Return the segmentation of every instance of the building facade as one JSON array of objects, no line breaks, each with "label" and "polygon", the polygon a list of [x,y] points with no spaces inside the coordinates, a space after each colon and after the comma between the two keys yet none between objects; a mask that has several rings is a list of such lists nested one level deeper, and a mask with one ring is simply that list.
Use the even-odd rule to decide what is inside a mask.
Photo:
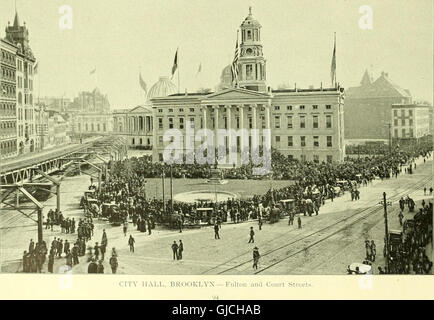
[{"label": "building facade", "polygon": [[113,111],[113,130],[114,134],[125,137],[129,147],[131,148],[144,149],[152,149],[152,110],[145,106],[138,106],[130,110],[117,110]]},{"label": "building facade", "polygon": [[[221,82],[217,87],[222,90],[214,93],[196,93],[174,94],[164,97],[151,99],[153,114],[153,161],[162,161],[164,149],[172,142],[163,139],[165,131],[178,128],[186,139],[188,125],[188,131],[203,129],[212,129],[215,133],[213,138],[217,139],[217,129],[247,129],[249,133],[248,141],[238,136],[225,138],[226,152],[228,153],[229,141],[236,141],[237,156],[239,165],[240,150],[244,150],[246,142],[252,148],[251,133],[253,129],[259,129],[259,145],[263,143],[264,129],[271,129],[271,146],[291,158],[307,161],[324,162],[342,161],[345,155],[344,138],[344,89],[339,87],[332,88],[272,90],[266,83],[266,61],[263,54],[261,39],[261,24],[252,16],[251,11],[241,25],[240,56],[238,60],[238,77],[235,82],[235,86],[226,88],[228,68],[223,69]],[[200,140],[194,142],[195,149],[202,144]],[[184,139],[183,152],[187,151],[186,140]]]},{"label": "building facade", "polygon": [[432,134],[430,130],[430,110],[433,106],[414,104],[393,104],[391,108],[391,132],[393,140],[412,139],[418,139]]},{"label": "building facade", "polygon": [[16,95],[16,55],[18,48],[11,42],[0,38],[0,48],[1,52],[0,57],[0,158],[7,158],[17,156],[17,118]]},{"label": "building facade", "polygon": [[91,92],[80,92],[77,97],[74,98],[72,103],[68,107],[66,113],[70,126],[69,131],[70,129],[69,135],[76,137],[79,137],[84,135],[105,134],[109,134],[113,129],[113,118],[110,112],[110,104],[107,95],[102,94],[98,88],[96,88]]},{"label": "building facade", "polygon": [[29,42],[29,32],[25,23],[21,24],[17,12],[15,15],[13,26],[8,25],[6,28],[6,40],[17,46],[16,61],[16,90],[17,112],[17,140],[18,154],[33,152],[36,150],[37,138],[34,120],[34,69],[36,60],[31,49]]},{"label": "building facade", "polygon": [[382,140],[387,141],[388,137],[388,127],[390,120],[391,105],[399,103],[402,104],[411,103],[412,97],[409,91],[401,88],[390,80],[388,73],[382,72],[379,78],[374,81],[367,70],[362,79],[360,86],[346,89],[345,110],[345,138],[348,140]]}]

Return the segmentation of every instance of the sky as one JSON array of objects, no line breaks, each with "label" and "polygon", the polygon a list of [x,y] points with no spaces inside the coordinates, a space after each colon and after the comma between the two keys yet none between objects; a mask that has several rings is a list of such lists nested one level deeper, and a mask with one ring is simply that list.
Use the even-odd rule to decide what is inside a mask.
[{"label": "sky", "polygon": [[[267,61],[267,82],[273,89],[284,83],[292,87],[296,82],[298,88],[323,85],[329,87],[334,31],[337,39],[337,81],[346,88],[358,85],[366,68],[372,71],[375,80],[382,71],[389,72],[389,78],[401,87],[409,89],[416,100],[433,101],[433,0],[221,0],[215,1],[197,0],[15,0],[21,24],[24,20],[30,32],[30,45],[39,62],[39,71],[35,83],[35,95],[75,97],[79,91],[91,91],[96,85],[108,96],[112,109],[129,108],[144,103],[144,95],[139,83],[139,72],[149,88],[162,76],[170,76],[175,52],[179,46],[180,91],[193,92],[200,88],[214,88],[219,82],[222,69],[232,61],[238,28],[247,15],[251,5],[253,16],[262,24],[261,35],[264,55]],[[13,22],[15,10],[14,0],[0,0],[0,36],[4,37],[4,27]],[[358,12],[361,5],[370,5],[373,15],[373,29],[360,29],[359,21],[363,14]],[[61,5],[69,5],[72,10],[72,29],[60,29],[59,24]],[[196,76],[200,63],[203,71]],[[95,76],[88,74],[96,68]],[[177,85],[177,75],[172,81]]]}]

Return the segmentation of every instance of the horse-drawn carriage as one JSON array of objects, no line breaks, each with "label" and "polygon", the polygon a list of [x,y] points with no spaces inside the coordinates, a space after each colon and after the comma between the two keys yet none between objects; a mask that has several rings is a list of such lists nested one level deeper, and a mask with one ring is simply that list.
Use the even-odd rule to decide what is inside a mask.
[{"label": "horse-drawn carriage", "polygon": [[293,199],[282,199],[284,200],[280,200],[280,204],[281,212],[282,215],[289,215],[295,213],[295,200]]}]

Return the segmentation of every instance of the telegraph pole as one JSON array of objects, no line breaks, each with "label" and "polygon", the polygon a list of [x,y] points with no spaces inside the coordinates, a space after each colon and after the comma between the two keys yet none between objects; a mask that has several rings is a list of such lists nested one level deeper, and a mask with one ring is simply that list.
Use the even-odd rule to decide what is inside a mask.
[{"label": "telegraph pole", "polygon": [[173,169],[171,164],[170,167],[170,188],[171,204],[171,214],[175,213],[174,212],[173,205]]},{"label": "telegraph pole", "polygon": [[386,195],[385,191],[384,193],[383,191],[383,201],[379,202],[379,204],[383,205],[384,210],[385,228],[385,251],[386,265],[388,272],[390,272],[389,267],[389,246],[388,227],[387,207],[391,205],[391,202],[387,202]]},{"label": "telegraph pole", "polygon": [[163,201],[163,210],[164,214],[166,214],[165,203],[165,175],[164,169],[163,167],[162,178],[162,185]]}]

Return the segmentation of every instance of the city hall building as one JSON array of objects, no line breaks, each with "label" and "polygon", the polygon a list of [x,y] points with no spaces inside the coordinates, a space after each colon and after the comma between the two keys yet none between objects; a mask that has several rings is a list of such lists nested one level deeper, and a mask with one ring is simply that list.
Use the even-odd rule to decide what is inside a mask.
[{"label": "city hall building", "polygon": [[[217,129],[245,129],[249,132],[255,129],[259,130],[259,145],[261,145],[264,129],[271,129],[271,146],[289,158],[298,159],[302,161],[327,162],[338,162],[343,160],[345,155],[344,140],[344,89],[338,86],[331,88],[288,89],[274,90],[267,86],[266,60],[264,56],[261,41],[261,25],[250,13],[241,25],[240,55],[237,63],[238,71],[237,86],[233,87],[230,80],[226,85],[219,85],[216,92],[208,93],[179,93],[151,99],[153,115],[153,161],[163,161],[164,148],[172,142],[163,140],[164,133],[170,129],[178,129],[185,135],[193,130],[208,129],[215,131],[214,138],[217,139]],[[243,139],[236,138],[236,151],[244,150]],[[226,78],[230,65],[222,73],[222,78]],[[196,149],[203,141],[194,141]],[[253,145],[250,135],[248,142],[249,148]],[[184,153],[188,152],[185,144],[187,139],[184,139]],[[238,165],[240,159],[238,154]]]}]

